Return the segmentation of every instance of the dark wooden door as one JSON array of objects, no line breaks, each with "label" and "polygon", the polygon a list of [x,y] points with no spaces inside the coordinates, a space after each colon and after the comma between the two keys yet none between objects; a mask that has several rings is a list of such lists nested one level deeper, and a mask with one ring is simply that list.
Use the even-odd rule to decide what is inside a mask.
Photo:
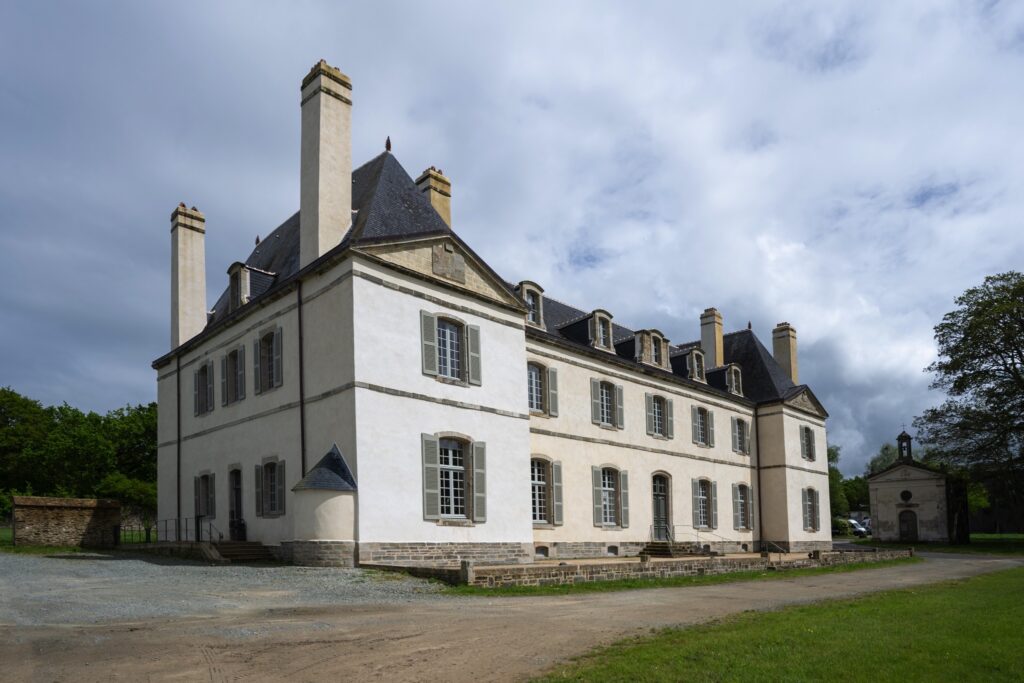
[{"label": "dark wooden door", "polygon": [[916,542],[918,539],[918,530],[916,513],[910,510],[905,510],[899,513],[899,534],[901,542]]},{"label": "dark wooden door", "polygon": [[663,475],[655,475],[652,480],[653,502],[653,536],[655,541],[670,541],[669,526],[669,490],[667,477]]},{"label": "dark wooden door", "polygon": [[244,540],[244,534],[241,530],[242,506],[242,493],[241,470],[231,470],[229,474],[229,535],[232,540]]}]

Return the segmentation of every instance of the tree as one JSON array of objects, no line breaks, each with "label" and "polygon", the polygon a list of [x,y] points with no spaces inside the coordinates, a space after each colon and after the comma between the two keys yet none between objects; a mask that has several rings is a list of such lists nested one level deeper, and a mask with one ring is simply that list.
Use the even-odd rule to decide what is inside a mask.
[{"label": "tree", "polygon": [[850,508],[842,487],[843,477],[838,468],[838,463],[841,453],[841,447],[837,445],[828,445],[827,451],[829,482],[830,509],[832,517],[848,517]]},{"label": "tree", "polygon": [[53,425],[53,415],[37,401],[22,396],[9,388],[0,388],[0,491],[24,488],[28,482],[34,468],[30,459],[26,455],[26,451],[32,446],[42,442]]},{"label": "tree", "polygon": [[992,503],[1010,511],[1017,528],[1024,526],[1024,371],[1024,276],[1017,271],[986,277],[982,285],[968,289],[955,301],[957,308],[944,316],[942,322],[934,328],[939,358],[925,369],[936,374],[931,388],[945,391],[948,397],[940,406],[928,410],[914,421],[919,440],[936,447],[944,464],[969,471],[973,480],[986,482]]},{"label": "tree", "polygon": [[897,449],[893,444],[886,443],[880,449],[878,453],[869,462],[865,471],[865,477],[875,474],[885,469],[893,464],[898,460],[899,454]]},{"label": "tree", "polygon": [[115,452],[116,470],[129,478],[155,483],[157,476],[156,468],[157,460],[157,406],[154,402],[147,405],[128,406],[111,411],[104,418],[104,432],[113,445]]},{"label": "tree", "polygon": [[843,488],[844,494],[848,502],[850,510],[859,511],[867,511],[869,508],[869,491],[867,480],[863,477],[859,476],[843,480]]}]

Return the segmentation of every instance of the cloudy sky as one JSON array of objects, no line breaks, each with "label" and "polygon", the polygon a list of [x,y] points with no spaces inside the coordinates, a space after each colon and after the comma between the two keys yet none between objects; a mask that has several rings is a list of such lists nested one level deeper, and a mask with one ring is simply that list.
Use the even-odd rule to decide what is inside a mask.
[{"label": "cloudy sky", "polygon": [[167,351],[169,334],[169,212],[181,200],[207,215],[207,266],[210,303],[226,285],[226,266],[298,208],[299,81],[320,57],[341,68],[354,80],[353,148],[357,164],[377,154],[390,134],[396,155],[412,176],[432,164],[453,178],[453,228],[509,280],[535,279],[554,297],[585,309],[604,307],[626,326],[661,328],[674,342],[698,338],[700,310],[716,305],[729,331],[751,324],[769,347],[771,326],[784,319],[798,328],[801,375],[830,411],[829,440],[843,447],[842,469],[850,475],[924,408],[940,400],[922,369],[935,357],[932,329],[958,294],[990,274],[1024,266],[1024,5],[998,2],[800,3],[777,3],[531,3],[280,3],[0,3],[0,383],[40,400],[100,411],[156,398],[152,360]]}]

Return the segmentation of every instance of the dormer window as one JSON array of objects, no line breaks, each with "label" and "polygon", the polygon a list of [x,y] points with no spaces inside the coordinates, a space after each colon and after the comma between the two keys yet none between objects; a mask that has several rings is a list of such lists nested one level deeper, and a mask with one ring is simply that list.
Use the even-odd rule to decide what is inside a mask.
[{"label": "dormer window", "polygon": [[613,331],[611,321],[611,315],[602,310],[596,310],[591,314],[590,327],[590,334],[591,344],[596,348],[608,350],[613,350]]},{"label": "dormer window", "polygon": [[236,262],[230,266],[228,270],[229,278],[229,293],[228,310],[233,311],[248,302],[250,294],[250,281],[248,268],[240,262]]},{"label": "dormer window", "polygon": [[742,382],[741,371],[739,367],[735,365],[731,365],[728,370],[726,377],[727,388],[730,393],[742,395]]},{"label": "dormer window", "polygon": [[667,361],[668,355],[668,342],[658,330],[639,330],[635,335],[636,361],[664,368],[668,365]]},{"label": "dormer window", "polygon": [[524,281],[516,287],[527,309],[527,314],[526,319],[528,324],[541,327],[543,326],[543,299],[542,295],[543,291],[539,286],[532,282]]},{"label": "dormer window", "polygon": [[528,309],[527,320],[534,324],[539,324],[539,305],[538,298],[535,292],[527,290],[525,298],[526,304]]},{"label": "dormer window", "polygon": [[700,351],[695,349],[690,352],[688,361],[689,377],[692,379],[703,382],[706,381],[705,376],[704,354]]},{"label": "dormer window", "polygon": [[663,365],[663,341],[657,337],[652,337],[652,360],[655,365]]},{"label": "dormer window", "polygon": [[610,346],[611,342],[610,322],[606,319],[600,319],[598,325],[599,334],[598,337],[598,341],[599,345],[606,348]]}]

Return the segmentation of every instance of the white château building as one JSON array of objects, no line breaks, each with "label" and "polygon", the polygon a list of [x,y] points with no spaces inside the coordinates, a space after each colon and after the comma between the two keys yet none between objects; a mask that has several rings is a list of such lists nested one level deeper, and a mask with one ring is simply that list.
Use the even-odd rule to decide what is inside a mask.
[{"label": "white ch\u00e2teau building", "polygon": [[494,562],[636,554],[653,540],[723,550],[831,548],[824,409],[807,386],[798,383],[796,330],[785,322],[774,328],[770,353],[749,328],[725,334],[721,315],[711,307],[700,317],[700,340],[674,345],[658,329],[627,330],[607,310],[582,311],[549,297],[537,282],[507,283],[451,229],[451,182],[433,167],[413,181],[389,150],[354,169],[350,146],[351,82],[342,72],[320,61],[303,80],[301,90],[301,183],[299,211],[273,230],[246,258],[227,267],[227,288],[210,309],[205,298],[204,215],[182,203],[172,213],[171,351],[152,363],[157,372],[159,411],[159,517],[191,531],[197,516],[214,535],[267,543],[283,558],[306,564],[449,562],[461,559]]}]

